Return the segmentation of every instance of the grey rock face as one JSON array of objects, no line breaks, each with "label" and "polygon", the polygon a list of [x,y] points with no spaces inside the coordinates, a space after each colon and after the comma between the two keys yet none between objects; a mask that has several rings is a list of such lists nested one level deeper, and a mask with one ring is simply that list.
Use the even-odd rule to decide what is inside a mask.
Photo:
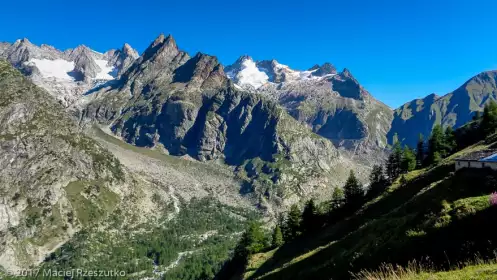
[{"label": "grey rock face", "polygon": [[[30,82],[6,62],[0,60],[0,191],[2,195],[0,202],[0,265],[7,269],[25,267],[41,262],[46,254],[67,240],[87,222],[83,217],[86,207],[101,207],[98,202],[90,197],[80,201],[74,200],[80,197],[83,190],[95,187],[96,198],[103,193],[117,197],[111,190],[117,184],[123,182],[125,174],[119,162],[107,151],[94,141],[78,132],[75,125],[66,114],[63,108],[47,93]],[[78,204],[87,201],[87,205]],[[100,215],[105,216],[103,209]]]},{"label": "grey rock face", "polygon": [[11,44],[7,42],[0,42],[0,58],[6,58],[3,55],[3,54],[5,51],[6,50],[11,46]]},{"label": "grey rock face", "polygon": [[23,69],[23,63],[27,62],[30,59],[55,59],[63,54],[56,49],[45,46],[44,48],[40,48],[33,44],[26,38],[17,41],[4,50],[2,56],[10,62],[14,66]]},{"label": "grey rock face", "polygon": [[78,47],[73,50],[68,54],[68,58],[72,61],[74,61],[74,69],[71,74],[74,76],[77,81],[84,81],[89,82],[93,78],[95,78],[102,69],[98,66],[94,60],[94,57],[91,50],[87,47],[83,45]]},{"label": "grey rock face", "polygon": [[238,73],[243,70],[242,63],[251,57],[242,57],[233,66],[225,67],[230,73],[229,77],[242,88],[268,97],[281,105],[296,119],[308,125],[314,132],[331,140],[336,146],[344,148],[368,159],[374,161],[369,155],[373,154],[382,153],[387,144],[386,135],[390,128],[392,117],[392,111],[389,107],[374,99],[359,83],[346,68],[343,72],[338,73],[333,65],[326,63],[321,66],[317,65],[306,71],[296,71],[273,60],[256,62],[257,68],[269,76],[269,82],[258,88],[244,87],[237,78]]},{"label": "grey rock face", "polygon": [[[286,111],[273,101],[262,95],[237,90],[224,73],[223,68],[215,57],[199,53],[192,58],[178,49],[173,38],[160,35],[134,63],[121,78],[120,84],[92,94],[89,104],[82,112],[82,119],[92,119],[110,125],[112,131],[127,142],[141,147],[164,147],[171,155],[188,155],[199,160],[221,159],[236,168],[239,175],[244,176],[245,164],[257,165],[256,170],[263,167],[255,162],[267,165],[264,169],[272,179],[263,184],[279,186],[288,194],[308,195],[314,192],[312,185],[340,184],[346,177],[347,169],[356,164],[341,156],[331,142],[315,134],[309,129],[288,115]],[[263,181],[259,171],[250,175],[246,180]]]},{"label": "grey rock face", "polygon": [[338,73],[336,68],[330,63],[326,62],[328,63],[324,63],[322,66],[316,65],[309,69],[311,71],[313,71],[312,75],[320,77],[331,74],[336,74]]},{"label": "grey rock face", "polygon": [[132,64],[139,56],[138,52],[132,48],[129,44],[125,43],[121,50],[110,50],[104,54],[106,58],[109,62],[109,65],[113,65],[118,70],[117,77],[120,77]]},{"label": "grey rock face", "polygon": [[461,126],[471,120],[476,111],[483,111],[484,106],[491,100],[497,100],[497,71],[487,71],[479,74],[469,80],[456,90],[441,97],[432,94],[422,99],[414,100],[405,104],[396,110],[394,116],[391,129],[388,134],[388,139],[391,143],[396,133],[399,140],[412,147],[415,147],[420,133],[428,138],[434,125],[439,124],[445,127],[450,126],[456,128]]},{"label": "grey rock face", "polygon": [[[123,79],[127,84],[127,86],[132,86],[135,93],[139,93],[145,85],[155,80],[166,83],[171,82],[174,76],[174,72],[178,67],[182,65],[190,58],[187,53],[179,50],[174,39],[171,36],[165,37],[161,34],[137,60],[123,75]],[[131,81],[133,81],[133,85],[131,85]]]}]

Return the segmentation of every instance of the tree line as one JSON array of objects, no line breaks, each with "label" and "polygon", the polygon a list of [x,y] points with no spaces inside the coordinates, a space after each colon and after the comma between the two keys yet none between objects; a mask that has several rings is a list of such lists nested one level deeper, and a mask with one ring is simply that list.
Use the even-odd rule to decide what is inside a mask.
[{"label": "tree line", "polygon": [[333,224],[351,215],[360,208],[368,201],[374,199],[384,193],[389,186],[400,177],[400,184],[405,185],[407,181],[404,175],[411,171],[439,164],[444,158],[465,147],[495,134],[497,127],[497,103],[490,101],[485,107],[482,115],[478,111],[474,116],[471,123],[455,132],[451,126],[444,128],[438,124],[433,127],[427,142],[420,133],[416,149],[401,145],[400,141],[394,135],[394,142],[391,153],[383,164],[374,165],[369,176],[369,187],[365,187],[361,184],[352,169],[346,182],[342,188],[335,188],[331,200],[318,204],[312,199],[306,202],[302,210],[297,204],[292,205],[287,214],[281,215],[271,232],[264,231],[261,224],[257,222],[251,223],[244,233],[235,250],[235,257],[246,262],[251,255],[277,248],[288,242],[292,242],[300,237],[316,231],[327,225]]}]

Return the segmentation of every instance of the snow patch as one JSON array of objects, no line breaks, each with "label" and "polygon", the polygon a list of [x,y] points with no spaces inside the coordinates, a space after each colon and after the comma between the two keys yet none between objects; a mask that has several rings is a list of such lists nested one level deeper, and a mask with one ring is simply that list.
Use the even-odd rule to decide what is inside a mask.
[{"label": "snow patch", "polygon": [[115,78],[117,70],[117,69],[114,68],[116,67],[108,66],[108,62],[107,60],[95,59],[95,63],[98,65],[101,70],[96,76],[95,79],[98,80],[111,80]]},{"label": "snow patch", "polygon": [[240,72],[236,75],[237,81],[238,79],[238,84],[245,85],[251,85],[256,89],[262,86],[267,83],[269,79],[268,75],[264,72],[259,70],[254,61],[250,60],[245,60],[242,64]]},{"label": "snow patch", "polygon": [[74,62],[61,59],[50,60],[48,59],[31,59],[27,62],[25,62],[26,65],[31,66],[35,66],[41,73],[42,77],[47,78],[55,78],[63,80],[74,81],[73,77],[69,75],[69,72],[73,71],[74,67]]}]

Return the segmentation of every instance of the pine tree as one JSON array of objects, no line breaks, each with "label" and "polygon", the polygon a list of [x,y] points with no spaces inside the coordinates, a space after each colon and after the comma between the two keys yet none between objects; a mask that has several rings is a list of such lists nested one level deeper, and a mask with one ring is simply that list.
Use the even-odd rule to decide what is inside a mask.
[{"label": "pine tree", "polygon": [[425,152],[424,142],[424,138],[423,134],[419,134],[417,146],[416,151],[416,167],[417,169],[421,169],[422,168],[424,164]]},{"label": "pine tree", "polygon": [[292,240],[301,235],[301,212],[298,206],[298,205],[295,204],[291,206],[291,207],[287,217],[286,224],[287,231],[287,236],[284,236],[285,240]]},{"label": "pine tree", "polygon": [[453,153],[457,147],[456,136],[454,131],[452,127],[450,126],[448,126],[445,131],[443,145],[444,143],[444,148],[443,152],[444,156],[447,156]]},{"label": "pine tree", "polygon": [[282,231],[279,225],[277,224],[274,229],[273,231],[272,238],[272,248],[276,248],[281,246],[285,243],[284,242]]},{"label": "pine tree", "polygon": [[343,189],[336,187],[333,192],[332,197],[330,204],[330,211],[332,211],[341,208],[344,203],[345,198]]},{"label": "pine tree", "polygon": [[427,157],[428,164],[436,164],[443,158],[444,146],[444,134],[441,125],[436,124],[438,125],[435,125],[432,131],[430,138],[428,142],[428,159]]},{"label": "pine tree", "polygon": [[349,177],[346,182],[344,187],[344,191],[345,201],[347,205],[357,205],[363,202],[364,194],[364,193],[363,189],[355,175],[353,171],[351,169]]},{"label": "pine tree", "polygon": [[372,198],[376,197],[382,193],[383,193],[387,186],[388,182],[386,177],[385,176],[383,168],[381,165],[374,165],[372,169],[371,173],[369,177],[370,182],[370,186],[368,192],[368,198]]},{"label": "pine tree", "polygon": [[305,232],[312,232],[316,230],[319,226],[317,208],[313,199],[311,199],[306,203],[302,216],[302,231]]},{"label": "pine tree", "polygon": [[407,146],[405,146],[402,154],[401,167],[401,169],[402,173],[406,173],[415,169],[416,167],[416,156],[414,153],[414,151]]},{"label": "pine tree", "polygon": [[235,250],[235,256],[240,259],[247,260],[250,255],[260,252],[265,248],[265,236],[260,224],[256,222],[252,222],[248,227],[243,234]]},{"label": "pine tree", "polygon": [[481,128],[483,133],[485,137],[495,133],[495,132],[497,128],[497,103],[492,100],[485,106],[484,110],[481,123]]},{"label": "pine tree", "polygon": [[283,239],[285,240],[289,240],[289,236],[291,235],[290,231],[287,226],[287,220],[285,215],[281,214],[279,214],[278,217],[277,224],[280,228],[283,235]]},{"label": "pine tree", "polygon": [[390,155],[387,162],[387,173],[389,181],[392,182],[401,174],[401,164],[403,155],[403,151],[401,147],[399,142],[396,142],[393,147],[392,153]]}]

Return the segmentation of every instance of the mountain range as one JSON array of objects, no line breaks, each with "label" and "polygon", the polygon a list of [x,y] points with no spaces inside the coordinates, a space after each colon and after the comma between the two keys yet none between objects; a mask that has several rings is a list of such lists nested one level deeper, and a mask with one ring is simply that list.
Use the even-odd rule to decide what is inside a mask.
[{"label": "mountain range", "polygon": [[[210,79],[208,83],[222,83],[222,78],[231,82],[224,87],[231,87],[235,90],[259,94],[283,108],[295,119],[309,127],[315,133],[331,140],[337,147],[347,151],[354,151],[353,156],[367,155],[371,149],[380,150],[392,143],[395,133],[403,143],[414,147],[420,133],[428,137],[434,124],[458,127],[467,122],[476,111],[481,111],[488,100],[495,100],[495,71],[484,72],[472,78],[456,90],[443,96],[431,94],[424,98],[411,101],[394,110],[377,100],[356,80],[347,68],[340,72],[330,63],[318,64],[305,71],[295,70],[275,60],[254,61],[250,56],[244,55],[231,65],[223,66],[219,64],[218,81]],[[86,99],[85,95],[111,83],[128,83],[138,75],[147,79],[139,83],[147,83],[158,77],[154,72],[164,68],[173,73],[181,65],[183,70],[194,65],[192,60],[189,65],[184,65],[190,58],[188,54],[181,51],[171,64],[169,60],[157,61],[149,60],[159,51],[171,56],[177,47],[172,36],[167,37],[173,42],[171,49],[161,48],[160,41],[167,39],[162,35],[141,55],[126,43],[121,49],[113,49],[101,54],[83,45],[62,51],[47,45],[36,46],[27,39],[22,39],[12,43],[0,43],[0,58],[6,59],[34,82],[52,94],[66,107],[76,107]],[[173,83],[182,82],[191,78],[187,73],[175,75]],[[203,54],[197,54],[197,60],[207,56]],[[141,73],[143,69],[150,74]],[[134,68],[125,73],[134,64]]]},{"label": "mountain range", "polygon": [[[150,216],[160,215],[153,212],[164,203],[172,205],[167,217],[173,217],[195,197],[212,196],[225,207],[241,207],[261,212],[270,221],[292,204],[312,197],[325,201],[345,181],[352,168],[364,183],[371,167],[385,158],[394,139],[414,147],[420,133],[428,137],[435,124],[458,127],[464,124],[489,101],[497,98],[497,71],[484,72],[472,78],[459,88],[441,97],[433,94],[407,103],[395,110],[375,99],[346,68],[339,72],[331,63],[318,64],[307,70],[296,70],[275,60],[255,61],[245,54],[231,65],[223,66],[215,56],[199,53],[191,55],[180,49],[172,36],[159,35],[141,55],[126,43],[122,48],[99,53],[83,45],[64,51],[45,45],[37,46],[25,39],[0,44],[0,64],[1,189],[7,195],[0,204],[0,241],[0,265],[10,268],[20,268],[40,264],[48,254],[52,253],[92,223],[104,220],[120,209],[119,217],[133,225],[151,223]],[[134,207],[144,207],[144,213],[130,213]]]}]

